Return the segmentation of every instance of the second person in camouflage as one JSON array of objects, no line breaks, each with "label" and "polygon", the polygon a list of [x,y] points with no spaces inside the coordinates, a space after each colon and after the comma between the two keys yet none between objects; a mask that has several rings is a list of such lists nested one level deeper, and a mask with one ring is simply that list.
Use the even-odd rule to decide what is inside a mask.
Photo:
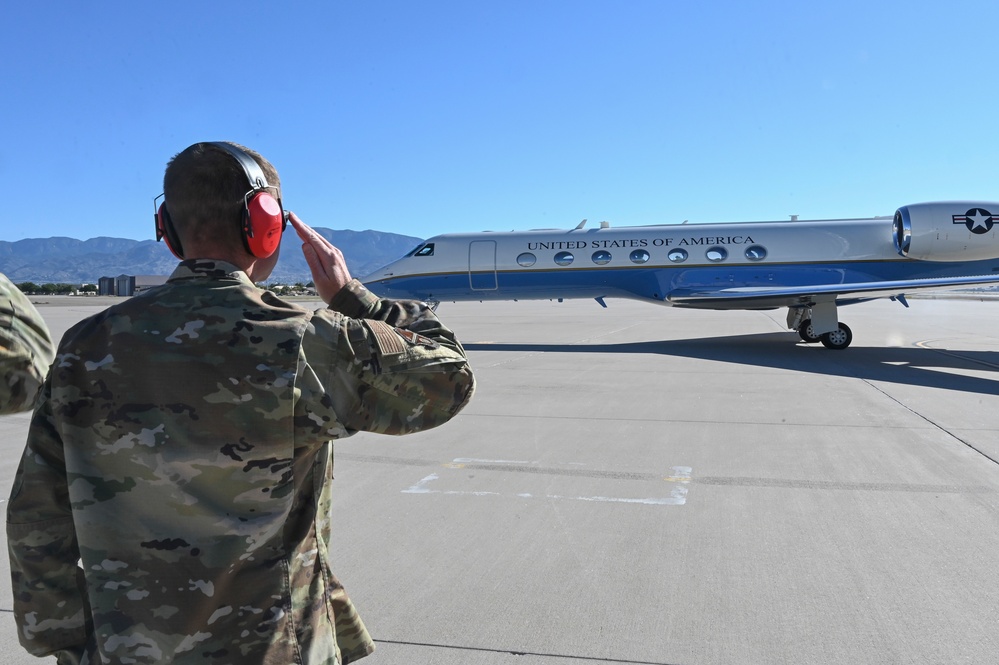
[{"label": "second person in camouflage", "polygon": [[30,301],[5,275],[0,274],[0,378],[0,415],[33,409],[43,381],[54,356],[54,348],[47,328],[42,318]]}]

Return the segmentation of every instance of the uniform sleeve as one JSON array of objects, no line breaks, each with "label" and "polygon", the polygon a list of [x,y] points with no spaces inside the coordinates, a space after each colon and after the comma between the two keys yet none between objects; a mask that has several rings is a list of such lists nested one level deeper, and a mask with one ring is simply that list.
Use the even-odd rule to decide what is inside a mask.
[{"label": "uniform sleeve", "polygon": [[352,280],[331,300],[330,309],[340,312],[350,318],[381,321],[393,327],[419,334],[457,352],[464,358],[465,353],[452,331],[443,325],[429,306],[423,302],[412,300],[398,300],[378,298],[357,280]]},{"label": "uniform sleeve", "polygon": [[16,624],[21,645],[36,657],[56,653],[62,662],[70,662],[83,651],[86,641],[86,604],[84,599],[82,570],[78,567],[79,554],[70,507],[61,441],[53,424],[46,389],[30,426],[27,445],[15,477],[7,512],[7,533]]},{"label": "uniform sleeve", "polygon": [[52,341],[44,321],[28,299],[4,276],[0,274],[0,372],[2,376],[0,387],[0,414],[12,413],[33,408],[43,381],[54,356]]},{"label": "uniform sleeve", "polygon": [[329,310],[321,310],[313,316],[313,334],[305,336],[303,347],[310,366],[325,387],[339,421],[349,432],[366,431],[389,434],[404,434],[432,428],[450,420],[467,404],[474,390],[474,378],[463,349],[453,334],[424,302],[378,299],[354,279],[332,300]]}]

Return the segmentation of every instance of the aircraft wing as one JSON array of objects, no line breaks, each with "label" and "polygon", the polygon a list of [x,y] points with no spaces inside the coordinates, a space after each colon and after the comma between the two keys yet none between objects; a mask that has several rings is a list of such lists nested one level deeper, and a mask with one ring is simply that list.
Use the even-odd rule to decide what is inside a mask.
[{"label": "aircraft wing", "polygon": [[678,289],[671,292],[666,299],[670,304],[681,307],[715,309],[760,309],[780,307],[809,306],[817,302],[836,301],[843,304],[887,297],[894,297],[920,290],[944,290],[979,285],[999,284],[999,274],[962,277],[938,278],[841,284],[824,284],[793,286],[754,286],[708,289]]}]

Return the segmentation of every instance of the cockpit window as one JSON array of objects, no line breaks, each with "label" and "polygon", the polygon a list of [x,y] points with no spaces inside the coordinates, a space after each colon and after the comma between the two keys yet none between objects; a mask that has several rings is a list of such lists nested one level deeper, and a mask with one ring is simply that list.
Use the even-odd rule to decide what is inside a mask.
[{"label": "cockpit window", "polygon": [[427,243],[420,246],[412,252],[411,256],[432,256],[434,253],[434,243]]}]

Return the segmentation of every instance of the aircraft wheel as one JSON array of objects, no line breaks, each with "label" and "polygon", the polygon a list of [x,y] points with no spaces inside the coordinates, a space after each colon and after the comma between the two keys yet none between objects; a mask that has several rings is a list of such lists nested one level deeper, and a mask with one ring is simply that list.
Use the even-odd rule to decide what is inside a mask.
[{"label": "aircraft wheel", "polygon": [[827,348],[837,350],[841,350],[846,348],[852,343],[852,330],[845,324],[840,322],[837,330],[821,335],[821,343]]},{"label": "aircraft wheel", "polygon": [[807,343],[813,343],[821,341],[821,336],[816,335],[813,333],[810,319],[804,319],[796,330],[803,341]]}]

